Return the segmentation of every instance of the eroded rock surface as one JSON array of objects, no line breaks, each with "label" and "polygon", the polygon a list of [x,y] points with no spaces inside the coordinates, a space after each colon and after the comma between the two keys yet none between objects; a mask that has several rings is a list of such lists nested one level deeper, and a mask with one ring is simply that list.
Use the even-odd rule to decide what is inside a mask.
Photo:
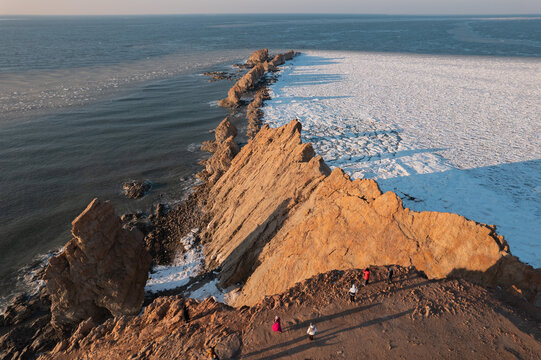
[{"label": "eroded rock surface", "polygon": [[123,184],[123,189],[125,194],[128,198],[137,199],[142,197],[147,194],[150,190],[152,186],[151,182],[147,180],[141,181],[132,180]]},{"label": "eroded rock surface", "polygon": [[237,129],[230,121],[227,116],[215,129],[215,140],[211,141],[206,141],[202,143],[201,149],[208,152],[212,153],[216,152],[219,145],[225,141],[230,137],[237,137]]},{"label": "eroded rock surface", "polygon": [[455,214],[430,212],[415,212],[403,207],[401,199],[392,192],[382,193],[374,180],[351,180],[338,168],[331,173],[321,158],[316,156],[310,144],[303,144],[300,139],[301,124],[297,121],[292,122],[275,130],[264,126],[257,135],[233,160],[229,169],[218,181],[210,192],[208,209],[211,220],[204,234],[207,241],[207,258],[212,266],[221,266],[221,285],[225,287],[246,281],[235,305],[254,304],[263,296],[281,292],[299,281],[333,269],[361,268],[370,265],[396,264],[416,267],[432,278],[441,278],[449,275],[460,276],[488,285],[516,286],[529,299],[536,296],[541,288],[541,275],[512,256],[504,239],[496,234],[493,227],[477,223]]},{"label": "eroded rock surface", "polygon": [[82,321],[91,318],[100,321],[112,315],[117,316],[139,313],[143,302],[143,291],[152,259],[145,249],[142,234],[136,230],[131,232],[122,229],[120,219],[115,215],[113,207],[109,202],[104,202],[94,199],[88,206],[72,223],[72,233],[74,238],[67,243],[64,250],[50,261],[45,274],[46,286],[51,299],[52,323],[56,328],[70,328]]},{"label": "eroded rock surface", "polygon": [[33,359],[40,353],[51,350],[61,338],[62,334],[51,326],[50,321],[51,317],[50,308],[50,303],[48,295],[43,288],[34,296],[23,294],[13,299],[6,309],[4,316],[0,315],[0,358],[5,360],[24,359]]},{"label": "eroded rock surface", "polygon": [[240,353],[242,328],[246,321],[246,317],[240,316],[234,309],[210,299],[200,302],[190,299],[186,301],[189,321],[185,318],[183,310],[185,300],[177,296],[159,298],[146,308],[141,317],[130,317],[124,316],[111,319],[96,327],[88,326],[79,330],[69,339],[58,345],[50,354],[40,357],[40,359],[110,359],[206,359],[207,348],[214,347],[217,354],[221,359],[233,359]]},{"label": "eroded rock surface", "polygon": [[248,105],[246,111],[246,118],[248,123],[247,130],[247,135],[250,139],[254,137],[260,129],[262,124],[262,119],[265,113],[260,109],[264,106],[264,101],[270,99],[267,88],[263,88],[258,90],[254,96],[254,98]]},{"label": "eroded rock surface", "polygon": [[206,183],[207,187],[212,186],[222,175],[230,167],[232,159],[236,156],[239,151],[239,147],[234,139],[237,134],[237,128],[230,122],[228,118],[225,118],[218,126],[215,131],[215,141],[207,141],[203,143],[202,150],[214,153],[210,158],[203,161],[202,163],[206,169],[196,175]]}]

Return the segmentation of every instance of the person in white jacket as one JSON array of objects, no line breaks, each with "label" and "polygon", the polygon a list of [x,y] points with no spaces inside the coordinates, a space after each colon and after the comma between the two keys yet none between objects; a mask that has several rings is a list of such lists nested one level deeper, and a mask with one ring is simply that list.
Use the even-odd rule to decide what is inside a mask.
[{"label": "person in white jacket", "polygon": [[307,331],[308,337],[310,341],[313,340],[314,336],[317,332],[317,328],[312,324],[314,323],[310,323],[310,326],[309,326]]},{"label": "person in white jacket", "polygon": [[350,300],[351,302],[355,302],[355,298],[358,291],[355,285],[356,284],[352,284],[352,285],[349,291]]}]

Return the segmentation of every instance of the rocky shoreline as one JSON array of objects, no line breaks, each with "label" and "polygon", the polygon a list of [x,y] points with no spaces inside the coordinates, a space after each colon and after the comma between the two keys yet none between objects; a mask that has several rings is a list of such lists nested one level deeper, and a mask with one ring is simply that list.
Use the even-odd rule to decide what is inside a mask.
[{"label": "rocky shoreline", "polygon": [[[205,358],[206,347],[215,346],[222,358],[235,358],[247,354],[245,325],[259,312],[284,305],[283,299],[270,305],[269,299],[288,292],[289,307],[312,301],[305,297],[300,303],[291,302],[291,289],[299,284],[339,270],[355,271],[360,268],[393,265],[408,278],[420,273],[431,279],[459,279],[460,284],[501,289],[500,297],[508,296],[529,321],[540,321],[533,315],[541,305],[541,273],[512,256],[508,245],[493,226],[477,223],[455,214],[410,211],[391,191],[383,194],[374,180],[350,180],[339,168],[332,171],[311,147],[300,140],[301,124],[295,120],[277,130],[262,125],[262,105],[269,95],[267,88],[279,66],[294,58],[295,51],[270,56],[266,48],[253,53],[242,67],[250,70],[239,78],[219,105],[231,111],[215,130],[214,140],[203,143],[201,148],[213,155],[202,162],[204,170],[196,175],[202,181],[183,203],[171,209],[158,203],[152,213],[115,215],[112,204],[95,199],[72,224],[74,237],[57,257],[52,259],[43,275],[46,284],[35,297],[22,296],[14,300],[0,319],[0,355],[5,359],[98,358],[144,358],[170,356]],[[182,289],[145,297],[144,290],[151,264],[169,264],[183,246],[180,240],[194,228],[202,229],[195,241],[204,247],[206,271],[201,278],[218,278],[222,289],[230,288],[230,303],[237,309],[209,300],[201,302],[184,298]],[[173,329],[183,329],[174,340],[183,346],[174,351],[159,338]],[[188,323],[182,309],[186,306],[202,320],[211,315],[210,323]],[[144,332],[146,337],[134,349],[129,331]],[[116,351],[122,346],[128,349],[124,353]],[[145,303],[144,313],[137,317]]]}]

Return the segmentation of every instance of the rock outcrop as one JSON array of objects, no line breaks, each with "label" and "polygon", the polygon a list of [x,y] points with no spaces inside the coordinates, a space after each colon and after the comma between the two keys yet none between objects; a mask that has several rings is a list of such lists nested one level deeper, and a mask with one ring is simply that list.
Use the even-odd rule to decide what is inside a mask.
[{"label": "rock outcrop", "polygon": [[252,53],[247,61],[247,65],[252,66],[254,66],[267,61],[269,56],[268,51],[269,50],[265,48],[265,49],[258,50]]},{"label": "rock outcrop", "polygon": [[231,122],[227,116],[215,129],[215,140],[209,141],[204,141],[201,147],[202,150],[207,152],[214,153],[217,149],[219,145],[225,141],[230,137],[237,137],[237,130],[235,126]]},{"label": "rock outcrop", "polygon": [[248,125],[247,128],[247,137],[251,139],[255,136],[260,129],[262,124],[262,119],[264,115],[263,111],[261,109],[264,103],[264,101],[269,99],[268,90],[265,88],[261,88],[263,89],[258,90],[254,96],[254,98],[248,105],[246,111],[246,117]]},{"label": "rock outcrop", "polygon": [[136,230],[132,232],[122,229],[120,219],[115,215],[113,207],[109,202],[104,202],[94,199],[88,206],[72,223],[72,233],[74,238],[67,243],[64,250],[50,261],[45,274],[46,285],[51,301],[52,323],[56,328],[69,329],[80,322],[89,318],[100,321],[112,315],[117,316],[139,313],[143,302],[144,288],[152,259],[145,249],[142,234]]},{"label": "rock outcrop", "polygon": [[282,56],[284,56],[284,60],[288,61],[289,60],[293,59],[297,54],[294,50],[291,50],[287,52]]},{"label": "rock outcrop", "polygon": [[273,66],[275,67],[281,65],[283,65],[285,62],[284,55],[280,54],[277,54],[269,63]]},{"label": "rock outcrop", "polygon": [[5,360],[18,359],[31,359],[35,358],[36,354],[45,352],[51,350],[61,338],[62,334],[51,326],[50,321],[51,317],[50,308],[50,303],[48,295],[43,288],[37,294],[33,295],[23,294],[13,299],[6,309],[4,314],[0,316],[0,358]]},{"label": "rock outcrop", "polygon": [[149,192],[152,186],[151,182],[147,180],[141,181],[132,180],[123,184],[123,189],[125,194],[128,198],[135,199],[141,198]]},{"label": "rock outcrop", "polygon": [[428,212],[415,212],[405,208],[396,194],[389,192],[382,194],[374,180],[351,180],[338,168],[331,173],[320,156],[316,156],[310,144],[302,144],[300,137],[301,125],[297,120],[280,128],[272,129],[265,126],[249,144],[245,146],[233,160],[229,169],[210,190],[208,209],[211,219],[203,236],[209,241],[206,250],[210,266],[221,266],[220,284],[224,287],[245,282],[235,305],[255,304],[263,295],[279,293],[299,281],[333,269],[361,268],[369,265],[398,264],[404,266],[414,266],[432,278],[441,278],[450,275],[460,276],[488,285],[517,286],[528,298],[535,297],[541,289],[541,275],[512,257],[504,239],[496,234],[493,227],[477,223],[455,214]]},{"label": "rock outcrop", "polygon": [[[83,322],[73,336],[59,344],[50,354],[44,355],[40,359],[144,359],[206,359],[206,350],[213,347],[220,359],[233,359],[240,353],[242,329],[247,320],[245,316],[241,316],[232,308],[210,299],[200,302],[190,299],[186,300],[177,296],[157,298],[139,317],[122,316],[110,319],[95,327],[89,326]],[[185,304],[190,319],[185,318],[183,309]]]},{"label": "rock outcrop", "polygon": [[229,89],[227,98],[223,99],[218,102],[218,105],[224,107],[230,107],[232,108],[237,107],[240,103],[241,96],[247,91],[254,88],[260,81],[265,74],[268,68],[267,63],[259,63],[237,81],[234,86]]},{"label": "rock outcrop", "polygon": [[205,182],[207,186],[211,187],[230,166],[232,159],[236,156],[239,151],[239,147],[234,139],[237,134],[237,128],[230,122],[228,118],[225,118],[218,126],[215,131],[215,141],[207,141],[202,144],[202,150],[214,153],[209,159],[202,161],[201,164],[205,165],[205,170],[197,174],[200,179]]},{"label": "rock outcrop", "polygon": [[209,81],[228,80],[234,80],[238,78],[238,73],[234,73],[219,71],[213,71],[211,72],[204,72],[203,75],[210,77]]}]

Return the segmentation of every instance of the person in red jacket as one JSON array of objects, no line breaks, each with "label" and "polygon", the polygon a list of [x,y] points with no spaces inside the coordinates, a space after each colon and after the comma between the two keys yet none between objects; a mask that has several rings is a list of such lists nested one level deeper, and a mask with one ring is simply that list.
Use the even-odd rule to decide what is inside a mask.
[{"label": "person in red jacket", "polygon": [[275,321],[272,327],[273,331],[276,332],[282,333],[282,331],[280,319],[278,316],[275,316]]},{"label": "person in red jacket", "polygon": [[370,276],[370,272],[369,268],[365,268],[363,272],[364,276],[364,285],[366,286],[369,282]]}]

